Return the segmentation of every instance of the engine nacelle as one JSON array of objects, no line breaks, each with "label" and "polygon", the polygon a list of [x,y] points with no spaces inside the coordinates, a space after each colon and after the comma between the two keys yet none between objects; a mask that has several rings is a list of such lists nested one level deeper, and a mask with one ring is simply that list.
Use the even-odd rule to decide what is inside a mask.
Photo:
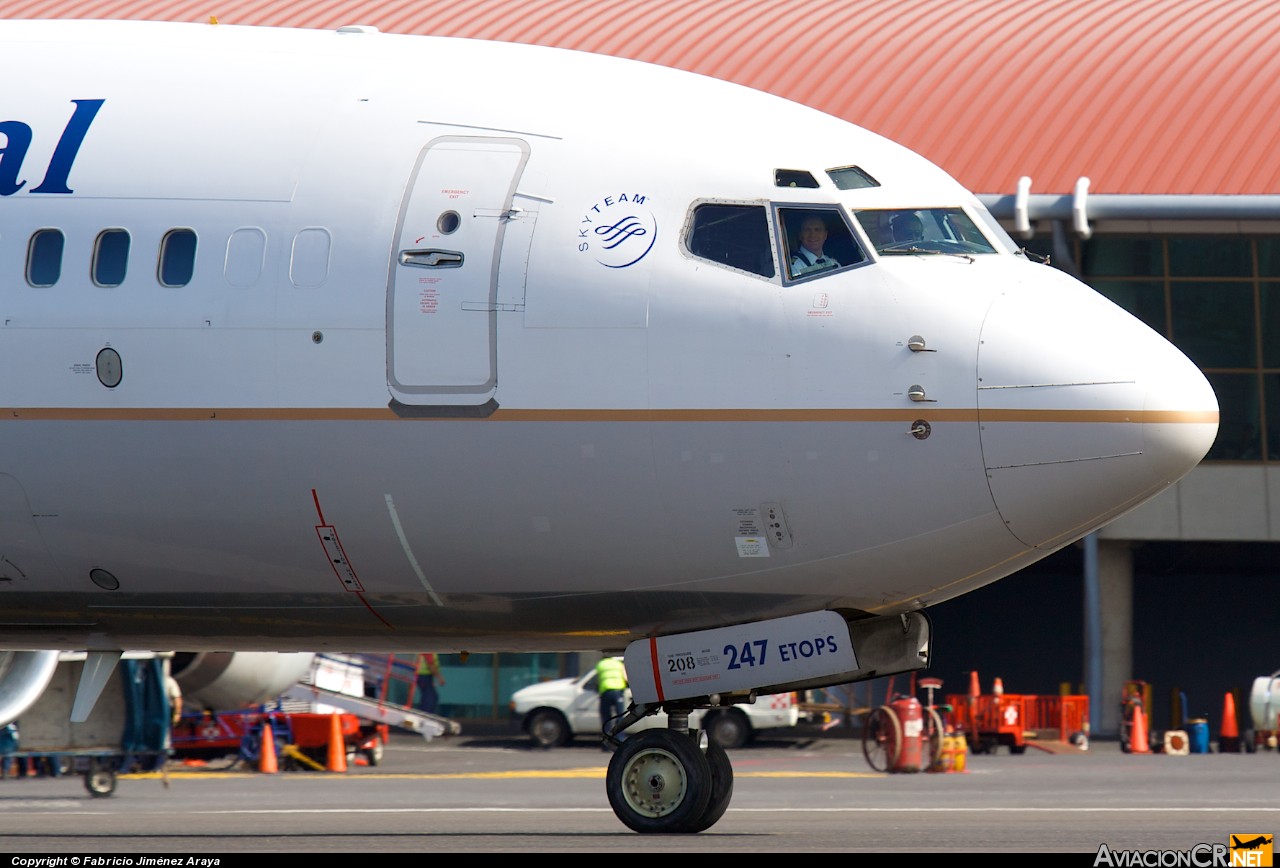
[{"label": "engine nacelle", "polygon": [[314,652],[285,653],[281,652],[177,652],[171,662],[171,673],[182,689],[185,708],[191,710],[230,711],[272,700],[309,675],[315,656]]},{"label": "engine nacelle", "polygon": [[15,720],[40,697],[52,679],[59,661],[59,651],[0,651],[0,725],[5,725]]}]

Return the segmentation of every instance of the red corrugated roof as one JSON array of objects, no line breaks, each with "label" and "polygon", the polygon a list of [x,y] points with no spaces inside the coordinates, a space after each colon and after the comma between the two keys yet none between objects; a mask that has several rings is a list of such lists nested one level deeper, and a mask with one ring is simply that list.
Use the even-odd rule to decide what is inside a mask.
[{"label": "red corrugated roof", "polygon": [[1280,194],[1280,5],[1268,0],[755,0],[305,0],[286,4],[267,0],[7,0],[0,18],[118,18],[191,21],[324,28],[367,23],[389,32],[473,37],[558,46],[640,59],[727,79],[815,106],[897,140],[936,162],[977,193],[1012,193],[1020,175],[1032,177],[1032,193],[1069,193],[1080,176],[1088,176],[1094,193]]}]

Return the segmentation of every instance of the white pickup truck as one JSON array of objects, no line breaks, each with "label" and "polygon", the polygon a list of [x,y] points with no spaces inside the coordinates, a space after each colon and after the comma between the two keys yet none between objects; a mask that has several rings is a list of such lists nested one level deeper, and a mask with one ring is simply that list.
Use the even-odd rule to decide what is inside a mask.
[{"label": "white pickup truck", "polygon": [[[514,692],[510,702],[511,713],[521,719],[522,727],[536,745],[547,747],[566,745],[574,737],[600,738],[602,734],[596,676],[593,670],[579,677],[558,679],[527,686]],[[800,717],[792,693],[758,697],[755,703],[734,705],[730,707],[695,711],[690,716],[689,727],[703,729],[725,749],[744,747],[760,731],[796,726]],[[659,713],[644,718],[629,728],[628,732],[667,725],[667,715]],[[632,699],[628,690],[625,701],[628,707]]]}]

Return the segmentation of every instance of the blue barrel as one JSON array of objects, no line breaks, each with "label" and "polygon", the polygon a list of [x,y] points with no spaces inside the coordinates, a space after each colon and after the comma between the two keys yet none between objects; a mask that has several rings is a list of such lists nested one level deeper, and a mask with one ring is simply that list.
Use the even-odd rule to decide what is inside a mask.
[{"label": "blue barrel", "polygon": [[1209,754],[1209,728],[1207,719],[1188,719],[1185,724],[1188,737],[1188,749],[1191,754]]}]

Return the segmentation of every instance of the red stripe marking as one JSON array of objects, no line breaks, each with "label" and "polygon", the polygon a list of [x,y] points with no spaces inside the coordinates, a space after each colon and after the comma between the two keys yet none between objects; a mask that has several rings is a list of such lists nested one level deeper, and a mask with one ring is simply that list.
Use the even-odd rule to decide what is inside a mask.
[{"label": "red stripe marking", "polygon": [[380,615],[365,599],[362,592],[355,592],[357,596],[369,611],[373,615],[386,626],[391,629],[395,629],[393,625]]},{"label": "red stripe marking", "polygon": [[[373,615],[386,626],[391,629],[395,629],[393,625],[379,614],[364,597],[362,592],[356,590],[356,595],[369,611]],[[318,496],[316,489],[312,489],[313,500],[322,526],[328,526],[324,520],[323,512],[319,503]],[[346,559],[345,552],[342,548],[339,540],[338,545],[343,554],[344,560]]]},{"label": "red stripe marking", "polygon": [[659,702],[664,701],[665,697],[662,683],[656,643],[656,637],[651,637],[650,642],[650,655],[655,685]]}]

